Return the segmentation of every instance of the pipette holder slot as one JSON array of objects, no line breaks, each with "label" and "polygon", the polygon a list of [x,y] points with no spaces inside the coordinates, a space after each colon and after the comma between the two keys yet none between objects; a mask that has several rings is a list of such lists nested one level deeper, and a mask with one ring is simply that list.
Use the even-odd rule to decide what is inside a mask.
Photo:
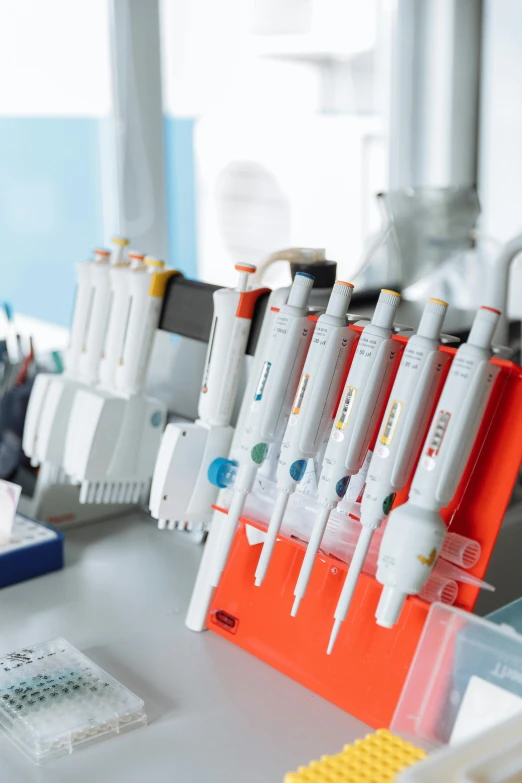
[{"label": "pipette holder slot", "polygon": [[[267,575],[261,587],[254,586],[254,575],[262,544],[249,545],[246,525],[267,529],[253,519],[241,518],[227,566],[213,600],[207,620],[208,628],[375,728],[389,726],[431,605],[417,597],[409,597],[397,625],[390,630],[377,626],[374,617],[382,587],[375,578],[365,573],[361,573],[352,605],[331,655],[326,654],[335,609],[348,566],[334,557],[318,553],[308,589],[295,619],[290,614],[294,598],[293,593],[307,544],[280,533]],[[522,460],[522,369],[510,361],[492,359],[493,363],[501,368],[469,461],[453,502],[441,512],[450,530],[478,541],[482,549],[481,559],[469,572],[480,578],[484,577]],[[478,587],[460,584],[455,606],[471,612],[478,597]],[[407,488],[395,499],[395,506],[405,502],[409,493]],[[443,347],[442,351],[455,355],[455,349]]]}]

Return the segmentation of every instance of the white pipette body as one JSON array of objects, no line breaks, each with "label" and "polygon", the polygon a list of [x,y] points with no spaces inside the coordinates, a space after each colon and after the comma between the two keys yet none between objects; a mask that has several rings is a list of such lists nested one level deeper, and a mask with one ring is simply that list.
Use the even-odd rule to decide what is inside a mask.
[{"label": "white pipette body", "polygon": [[239,450],[239,469],[229,510],[223,521],[219,545],[215,554],[211,574],[211,585],[217,587],[226,564],[237,526],[248,495],[252,489],[258,469],[265,459],[270,445],[283,434],[313,331],[313,327],[307,316],[307,304],[314,277],[304,273],[296,273],[287,304],[282,306],[276,318],[270,339],[249,413],[243,423],[244,431]]},{"label": "white pipette body", "polygon": [[164,270],[164,262],[146,255],[144,268],[137,266],[129,272],[129,289],[131,301],[125,337],[120,360],[116,369],[114,384],[116,390],[127,396],[138,394],[143,390],[155,335],[158,326],[164,295],[164,278],[177,273],[173,270]]},{"label": "white pipette body", "polygon": [[95,258],[93,263],[89,265],[89,271],[91,283],[91,298],[81,353],[79,359],[78,372],[80,379],[90,385],[94,384],[98,379],[101,358],[107,327],[111,300],[109,272],[110,271],[109,256],[105,254],[101,255],[95,252]]},{"label": "white pipette body", "polygon": [[347,326],[346,317],[353,289],[352,285],[339,281],[334,284],[326,312],[317,322],[299,383],[282,443],[277,472],[277,486],[278,494],[256,571],[255,584],[259,587],[265,577],[290,496],[304,476],[308,460],[318,454],[328,427],[331,422],[350,352],[358,336],[356,332]]},{"label": "white pipette body", "polygon": [[117,252],[113,253],[113,261],[109,273],[111,293],[111,303],[106,338],[100,365],[99,376],[100,386],[109,389],[113,387],[118,366],[121,359],[130,310],[131,298],[129,287],[130,280],[131,264],[143,264],[144,254],[129,253],[128,259],[124,258],[122,251],[124,246],[116,243]]},{"label": "white pipette body", "polygon": [[363,463],[373,434],[381,416],[390,377],[394,370],[400,353],[398,344],[391,337],[394,317],[401,298],[396,292],[382,290],[371,323],[364,328],[355,351],[325,452],[318,487],[318,502],[322,507],[315,521],[294,593],[295,599],[291,614],[295,616],[302,598],[305,594],[330,513],[344,497],[350,477],[359,471]]},{"label": "white pipette body", "polygon": [[250,331],[253,307],[260,291],[246,293],[249,279],[255,273],[256,267],[250,264],[237,264],[235,268],[239,273],[238,286],[233,290],[224,288],[216,291],[213,296],[214,312],[198,407],[198,416],[201,421],[211,426],[229,426],[238,389],[243,359]]},{"label": "white pipette body", "polygon": [[390,628],[397,622],[408,595],[419,593],[424,586],[438,558],[446,533],[446,527],[439,511],[453,499],[476,439],[499,368],[490,362],[492,338],[501,312],[482,306],[476,315],[467,343],[460,346],[454,358],[431,424],[412,483],[407,503],[396,508],[390,513],[379,551],[377,579],[384,586],[376,613],[377,624]]},{"label": "white pipette body", "polygon": [[396,492],[406,486],[411,477],[436,395],[439,389],[444,367],[450,357],[438,350],[441,330],[447,307],[447,303],[431,298],[425,306],[417,333],[409,339],[403,354],[380,428],[375,449],[370,463],[361,505],[361,530],[357,543],[334,614],[335,622],[328,648],[328,655],[332,651],[339,629],[347,614],[373,535],[389,512]]},{"label": "white pipette body", "polygon": [[94,292],[91,277],[91,268],[96,260],[106,256],[108,261],[111,251],[99,250],[94,250],[95,260],[82,261],[77,264],[77,285],[71,329],[70,341],[66,356],[66,375],[73,377],[77,375],[80,367],[80,359],[85,343],[85,339],[92,308]]}]

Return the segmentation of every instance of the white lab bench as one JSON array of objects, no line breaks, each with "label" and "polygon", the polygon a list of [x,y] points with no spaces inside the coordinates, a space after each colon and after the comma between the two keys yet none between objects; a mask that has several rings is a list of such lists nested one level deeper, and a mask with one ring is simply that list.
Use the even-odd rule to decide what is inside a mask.
[{"label": "white lab bench", "polygon": [[122,783],[172,781],[187,783],[281,783],[286,772],[326,753],[334,753],[368,731],[367,726],[213,633],[194,634],[184,627],[184,617],[202,550],[183,533],[157,530],[145,513],[75,529],[66,532],[66,566],[62,571],[0,590],[0,655],[61,635],[145,700],[149,726],[81,748],[40,768],[33,765],[4,737],[0,735],[0,782],[5,783],[88,783],[99,782]]}]

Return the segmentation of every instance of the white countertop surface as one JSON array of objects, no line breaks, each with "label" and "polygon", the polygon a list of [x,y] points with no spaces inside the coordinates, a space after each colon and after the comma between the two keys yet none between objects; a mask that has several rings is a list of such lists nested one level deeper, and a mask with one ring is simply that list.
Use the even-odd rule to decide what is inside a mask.
[{"label": "white countertop surface", "polygon": [[70,755],[37,768],[0,734],[0,782],[5,783],[136,783],[164,781],[186,783],[281,783],[285,773],[323,755],[340,751],[343,745],[365,735],[367,726],[210,631],[196,635],[185,628],[184,617],[202,549],[182,533],[158,530],[145,514],[91,525],[66,532],[66,566],[62,571],[0,590],[0,655],[61,635],[146,701],[149,726],[76,750]]}]

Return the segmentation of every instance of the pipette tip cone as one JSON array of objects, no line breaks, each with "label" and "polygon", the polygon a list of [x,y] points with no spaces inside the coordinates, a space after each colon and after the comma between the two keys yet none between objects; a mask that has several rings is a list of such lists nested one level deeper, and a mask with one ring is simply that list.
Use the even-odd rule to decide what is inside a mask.
[{"label": "pipette tip cone", "polygon": [[298,611],[301,599],[299,596],[296,596],[293,604],[291,612],[291,616],[294,617],[296,616]]},{"label": "pipette tip cone", "polygon": [[332,652],[339,632],[342,622],[342,621],[336,619],[332,630],[327,650],[327,655],[330,655]]}]

